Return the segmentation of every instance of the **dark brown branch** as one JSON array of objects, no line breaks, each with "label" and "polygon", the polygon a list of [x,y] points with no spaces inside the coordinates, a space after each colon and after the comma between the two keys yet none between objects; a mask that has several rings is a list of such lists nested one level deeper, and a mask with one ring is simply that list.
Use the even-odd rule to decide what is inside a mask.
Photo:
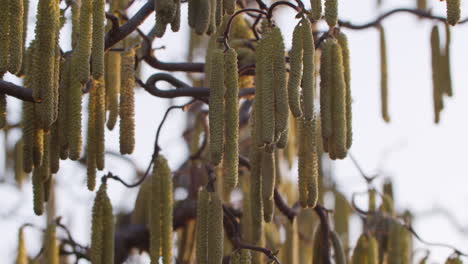
[{"label": "dark brown branch", "polygon": [[17,85],[6,81],[0,80],[0,92],[19,99],[25,101],[34,102],[31,89],[20,86]]}]

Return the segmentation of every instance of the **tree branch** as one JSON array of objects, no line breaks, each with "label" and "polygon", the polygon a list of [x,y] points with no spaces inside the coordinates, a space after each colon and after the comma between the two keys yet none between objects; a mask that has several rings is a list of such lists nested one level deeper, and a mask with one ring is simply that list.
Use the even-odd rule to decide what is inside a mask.
[{"label": "tree branch", "polygon": [[6,81],[0,80],[0,92],[17,98],[24,101],[34,102],[31,89],[20,86],[17,85]]}]

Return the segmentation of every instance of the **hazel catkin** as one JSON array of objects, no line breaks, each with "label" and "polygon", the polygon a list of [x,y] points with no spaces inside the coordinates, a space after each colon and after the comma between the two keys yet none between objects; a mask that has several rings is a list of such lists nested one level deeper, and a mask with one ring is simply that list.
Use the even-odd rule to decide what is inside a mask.
[{"label": "hazel catkin", "polygon": [[297,24],[293,32],[292,47],[289,53],[290,61],[290,69],[288,81],[288,97],[289,107],[294,117],[298,117],[302,116],[302,110],[300,104],[300,95],[299,88],[302,78],[303,70],[302,72],[303,60],[303,36],[302,31],[303,24]]},{"label": "hazel catkin", "polygon": [[441,86],[442,82],[441,81],[440,69],[441,69],[440,43],[439,31],[437,25],[432,27],[431,36],[431,51],[432,73],[433,93],[433,97],[434,119],[435,123],[439,123],[440,117],[440,113],[442,109],[442,95],[443,89]]},{"label": "hazel catkin", "polygon": [[163,264],[172,264],[172,254],[173,220],[173,190],[171,172],[168,166],[167,161],[163,156],[159,155],[157,159],[156,164],[157,173],[160,173],[161,181],[161,189],[160,193],[162,197],[161,196],[162,207],[161,214],[162,212],[161,226],[162,240],[161,244],[161,248]]},{"label": "hazel catkin", "polygon": [[196,234],[196,257],[197,263],[205,264],[208,260],[208,235],[209,231],[208,224],[209,197],[210,196],[207,190],[203,189],[198,191],[197,208],[197,216],[196,221],[197,219]]},{"label": "hazel catkin", "polygon": [[224,181],[226,188],[228,192],[237,186],[238,178],[238,169],[239,157],[238,159],[239,152],[238,148],[239,118],[239,105],[238,96],[239,90],[238,83],[237,54],[234,49],[230,48],[224,56],[225,60],[224,70],[225,72],[225,85],[226,89],[225,102],[225,137],[226,141],[225,152],[225,160],[224,164],[226,171],[226,177]]},{"label": "hazel catkin", "polygon": [[56,233],[56,228],[55,224],[49,224],[45,232],[44,241],[44,255],[45,263],[52,264],[59,264],[59,247],[57,242]]},{"label": "hazel catkin", "polygon": [[105,229],[104,224],[104,207],[107,185],[106,183],[102,183],[97,192],[95,198],[92,210],[91,238],[90,255],[90,259],[93,264],[96,263],[100,264],[102,261],[104,250],[104,239],[103,234]]},{"label": "hazel catkin", "polygon": [[[224,80],[224,71],[211,70],[209,83],[210,95],[209,119],[210,135],[210,144],[211,162],[213,165],[217,165],[221,162],[223,155],[223,148],[224,114],[224,95],[225,91]],[[224,69],[224,55],[221,49],[216,49],[211,56],[211,67],[214,69]]]},{"label": "hazel catkin", "polygon": [[93,0],[81,0],[80,18],[79,29],[80,30],[79,39],[76,48],[76,62],[74,65],[74,67],[77,72],[77,76],[78,80],[81,84],[85,84],[88,82],[90,74],[90,60],[93,43],[92,44],[93,38],[93,11]]},{"label": "hazel catkin", "polygon": [[106,92],[105,90],[106,100],[106,109],[109,112],[107,122],[107,128],[112,131],[115,126],[119,113],[119,97],[121,81],[121,58],[120,53],[111,51],[110,51],[105,54],[105,84]]},{"label": "hazel catkin", "polygon": [[338,0],[325,0],[325,19],[329,27],[332,28],[336,26],[338,19]]},{"label": "hazel catkin", "polygon": [[102,264],[113,264],[114,262],[114,221],[112,205],[107,193],[104,193],[102,205],[102,214],[103,214],[102,218],[103,234],[102,233],[103,241]]},{"label": "hazel catkin", "polygon": [[314,99],[315,77],[315,48],[311,25],[308,19],[303,19],[302,34],[303,47],[304,51],[303,56],[303,75],[302,79],[303,99],[303,104],[304,118],[310,120],[314,117]]},{"label": "hazel catkin", "polygon": [[385,122],[390,122],[390,118],[388,108],[388,90],[387,67],[387,53],[385,36],[385,32],[383,26],[378,26],[379,32],[380,54],[380,63],[381,85],[381,113],[382,117]]},{"label": "hazel catkin", "polygon": [[105,47],[104,43],[105,31],[105,0],[94,0],[92,4],[92,43],[91,52],[92,74],[93,78],[97,80],[104,75],[104,51]]},{"label": "hazel catkin", "polygon": [[28,258],[26,250],[24,235],[24,229],[22,226],[18,231],[18,246],[16,258],[15,263],[18,264],[28,264]]},{"label": "hazel catkin", "polygon": [[96,86],[92,86],[89,92],[90,96],[89,95],[88,110],[88,122],[87,126],[88,132],[87,131],[86,152],[87,178],[87,186],[89,190],[94,190],[96,183],[96,166],[97,140],[95,130],[96,132],[96,111],[97,97]]},{"label": "hazel catkin", "polygon": [[322,15],[322,0],[310,0],[311,6],[311,18],[316,21],[320,19]]},{"label": "hazel catkin", "polygon": [[271,32],[271,43],[272,47],[274,47],[272,55],[272,69],[274,73],[273,78],[273,88],[275,103],[275,141],[278,141],[281,135],[287,128],[289,115],[287,85],[287,81],[285,61],[285,50],[283,38],[280,30],[278,27],[274,27]]},{"label": "hazel catkin", "polygon": [[209,204],[208,216],[209,230],[207,247],[208,245],[208,264],[218,264],[222,263],[223,255],[224,244],[223,242],[224,238],[223,221],[223,212],[222,203],[217,193],[211,193],[211,200]]},{"label": "hazel catkin", "polygon": [[161,180],[162,174],[158,170],[160,169],[157,162],[153,163],[156,167],[153,168],[153,173],[151,179],[151,193],[150,191],[151,198],[150,207],[151,209],[149,222],[150,224],[150,257],[152,262],[157,263],[161,255],[161,235],[162,231],[161,226],[162,204],[162,200],[161,191],[162,193]]},{"label": "hazel catkin", "polygon": [[133,152],[135,144],[135,128],[134,95],[135,79],[134,75],[135,55],[135,51],[132,49],[123,53],[122,52],[121,65],[121,80],[120,103],[119,111],[120,121],[120,154],[130,154]]},{"label": "hazel catkin", "polygon": [[331,138],[333,129],[332,118],[332,108],[333,104],[332,99],[332,89],[333,89],[331,77],[332,72],[331,67],[332,60],[331,52],[330,41],[325,41],[327,42],[322,43],[321,51],[320,68],[320,102],[321,122],[321,126],[323,141],[324,148],[328,147],[328,140]]},{"label": "hazel catkin", "polygon": [[0,21],[0,75],[8,70],[9,62],[9,43],[10,45],[9,36],[10,26],[9,24],[10,20],[8,19],[10,10],[9,9],[9,4],[12,0],[0,0],[0,6],[2,6],[0,11],[0,15],[2,18]]},{"label": "hazel catkin", "polygon": [[10,0],[7,7],[2,6],[2,8],[9,8],[9,16],[6,18],[9,19],[9,64],[8,71],[13,74],[19,73],[22,64],[23,50],[23,44],[24,46],[23,38],[24,34],[23,33],[23,21],[24,7],[23,0]]},{"label": "hazel catkin", "polygon": [[447,23],[453,26],[457,24],[460,18],[460,0],[446,0],[447,8]]},{"label": "hazel catkin", "polygon": [[93,80],[93,86],[95,86],[95,91],[96,95],[94,108],[95,120],[95,130],[92,132],[95,133],[96,141],[96,166],[98,170],[103,170],[105,166],[105,123],[106,119],[105,110],[105,90],[104,77],[101,76],[98,80]]}]

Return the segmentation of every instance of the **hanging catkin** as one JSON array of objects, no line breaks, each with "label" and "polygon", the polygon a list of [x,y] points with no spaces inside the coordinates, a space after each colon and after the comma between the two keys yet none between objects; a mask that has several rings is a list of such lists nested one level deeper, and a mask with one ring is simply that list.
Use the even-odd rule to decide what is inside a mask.
[{"label": "hanging catkin", "polygon": [[106,119],[105,104],[105,90],[104,79],[102,76],[97,80],[93,80],[93,85],[95,88],[95,92],[96,94],[94,110],[95,117],[95,129],[94,131],[96,139],[96,166],[98,170],[103,170],[105,166],[105,123]]},{"label": "hanging catkin", "polygon": [[189,4],[189,25],[194,28],[196,33],[200,35],[206,32],[210,23],[211,15],[211,0],[190,0],[188,6]]},{"label": "hanging catkin", "polygon": [[173,20],[171,22],[171,30],[174,32],[178,32],[180,28],[180,24],[181,18],[180,19],[181,13],[181,1],[179,0],[175,0],[176,5],[176,9]]},{"label": "hanging catkin", "polygon": [[132,49],[123,53],[122,52],[121,65],[121,80],[120,103],[119,111],[120,121],[120,154],[130,154],[133,152],[135,143],[135,130],[134,95],[135,79],[134,75],[135,55],[135,51]]},{"label": "hanging catkin", "polygon": [[71,14],[72,12],[71,19],[72,27],[71,38],[72,48],[74,49],[77,45],[79,41],[80,31],[80,13],[82,2],[82,0],[76,0],[71,2]]},{"label": "hanging catkin", "polygon": [[160,194],[162,195],[161,200],[162,205],[161,228],[162,237],[161,248],[162,254],[163,264],[168,264],[172,263],[172,258],[173,216],[172,217],[173,209],[173,190],[171,174],[170,168],[168,167],[167,160],[161,155],[157,158],[155,166],[157,171],[156,173],[159,173],[161,178],[161,189]]},{"label": "hanging catkin", "polygon": [[325,0],[325,19],[329,27],[331,28],[335,27],[338,21],[338,0]]},{"label": "hanging catkin", "polygon": [[43,210],[44,196],[44,181],[42,177],[41,176],[40,169],[38,168],[34,168],[32,175],[33,196],[33,208],[36,215],[42,215],[44,208]]},{"label": "hanging catkin", "polygon": [[90,63],[91,51],[93,43],[92,44],[93,27],[92,29],[93,21],[93,0],[81,0],[80,18],[79,29],[80,30],[79,39],[77,44],[75,53],[76,55],[76,63],[74,64],[74,68],[76,72],[78,80],[81,84],[85,84],[88,82],[90,73]]},{"label": "hanging catkin", "polygon": [[111,51],[110,51],[105,54],[105,82],[106,92],[105,90],[106,98],[106,109],[109,113],[107,123],[107,127],[109,130],[113,130],[117,120],[119,113],[119,98],[121,79],[121,58],[120,53]]},{"label": "hanging catkin", "polygon": [[346,142],[346,146],[348,150],[351,147],[352,143],[352,107],[351,86],[350,88],[351,83],[350,60],[350,55],[347,36],[344,33],[340,32],[336,36],[342,51],[343,64],[344,74],[344,78],[346,86]]},{"label": "hanging catkin", "polygon": [[336,158],[341,159],[345,158],[347,153],[346,136],[347,136],[346,129],[347,131],[346,122],[346,86],[344,78],[343,61],[342,52],[340,47],[336,41],[331,41],[331,50],[333,73],[332,71],[333,92],[333,104],[332,108],[333,136],[336,154]]},{"label": "hanging catkin", "polygon": [[7,123],[7,115],[6,117],[7,103],[6,96],[4,93],[0,93],[0,129],[4,127]]},{"label": "hanging catkin", "polygon": [[36,108],[37,117],[40,127],[47,130],[55,120],[55,111],[57,102],[55,99],[57,85],[54,84],[56,71],[56,45],[58,29],[59,29],[58,20],[60,14],[58,2],[53,0],[41,0],[38,4],[37,12],[36,35],[36,42],[35,44],[33,73],[34,81],[33,96],[35,101],[41,102]]},{"label": "hanging catkin", "polygon": [[[2,8],[9,8],[9,17],[6,19],[9,19],[9,64],[8,71],[13,74],[17,73],[21,70],[23,51],[23,21],[24,7],[23,0],[9,0],[9,7],[2,6]],[[2,18],[5,19],[5,17]]]},{"label": "hanging catkin", "polygon": [[272,59],[271,55],[276,47],[273,46],[275,40],[269,31],[258,43],[256,54],[257,67],[261,68],[257,74],[261,74],[262,76],[260,90],[261,88],[261,119],[260,119],[262,130],[261,137],[264,143],[268,145],[274,142],[275,138],[275,99],[273,82],[275,73],[273,70]]},{"label": "hanging catkin", "polygon": [[44,135],[44,130],[37,128],[37,123],[35,126],[34,138],[33,151],[33,162],[35,167],[38,167],[42,165],[43,156],[44,148],[44,139],[43,141]]},{"label": "hanging catkin", "polygon": [[15,143],[13,156],[14,160],[14,167],[15,181],[18,187],[20,188],[22,187],[23,179],[27,179],[28,175],[24,172],[23,167],[23,141],[21,138]]},{"label": "hanging catkin", "polygon": [[50,151],[49,155],[50,165],[50,170],[51,174],[55,174],[59,171],[60,155],[59,133],[58,126],[57,122],[56,121],[52,126],[50,134]]},{"label": "hanging catkin", "polygon": [[92,75],[96,80],[104,75],[104,52],[105,44],[104,46],[105,28],[105,0],[94,0],[92,6],[92,46],[91,51]]},{"label": "hanging catkin", "polygon": [[254,113],[252,113],[250,123],[251,121],[250,128],[251,127],[253,143],[252,142],[250,153],[250,159],[252,168],[250,172],[249,198],[250,204],[250,212],[252,219],[252,234],[251,238],[253,244],[257,244],[260,242],[262,235],[263,208],[262,193],[262,172],[261,164],[262,156],[262,151],[257,147],[256,124],[257,100],[258,98],[256,94],[254,105]]},{"label": "hanging catkin", "polygon": [[210,144],[211,162],[213,165],[217,165],[221,162],[223,155],[223,149],[224,145],[223,141],[224,121],[224,95],[225,91],[224,80],[224,71],[217,71],[217,69],[224,69],[224,55],[222,50],[216,49],[211,56],[211,66],[213,70],[210,73],[209,83],[210,95],[209,119],[210,135]]},{"label": "hanging catkin", "polygon": [[[72,160],[78,160],[81,154],[82,140],[81,130],[82,112],[82,86],[78,79],[78,75],[71,73],[71,77],[70,84],[67,101],[68,101],[67,116],[66,122],[68,138],[69,150],[69,158]],[[77,57],[74,55],[72,58],[72,65],[77,65],[78,61]],[[73,70],[76,67],[72,66]]]},{"label": "hanging catkin", "polygon": [[102,261],[99,263],[106,264],[114,264],[114,221],[112,205],[107,193],[104,193],[102,205],[102,219],[103,235],[102,233],[103,240],[103,244]]},{"label": "hanging catkin", "polygon": [[207,248],[208,248],[208,264],[221,264],[223,259],[223,244],[224,239],[223,220],[223,212],[222,203],[217,193],[211,193],[211,200],[209,204],[208,217],[209,228]]},{"label": "hanging catkin", "polygon": [[72,60],[71,57],[67,57],[64,62],[62,67],[60,79],[59,94],[58,116],[56,125],[58,130],[59,143],[60,153],[60,157],[63,161],[68,158],[68,152],[69,148],[68,144],[67,123],[69,105],[68,101],[69,97],[68,95],[71,87],[71,74],[72,76],[71,68],[71,64]]},{"label": "hanging catkin", "polygon": [[45,232],[44,241],[44,257],[45,263],[50,264],[59,264],[59,248],[57,243],[56,232],[56,228],[55,224],[49,224]]},{"label": "hanging catkin", "polygon": [[302,116],[302,110],[300,104],[300,95],[299,88],[302,78],[303,52],[303,29],[302,31],[303,24],[297,24],[294,29],[293,34],[292,43],[292,47],[289,53],[290,61],[290,69],[288,83],[288,95],[289,107],[294,117],[298,117]]},{"label": "hanging catkin", "polygon": [[[161,180],[162,174],[158,170],[161,168],[155,167],[151,178],[151,203],[150,226],[150,255],[152,263],[157,263],[161,255],[161,232],[162,234],[161,225],[162,204],[161,187]],[[157,161],[153,165],[158,166]]]},{"label": "hanging catkin", "polygon": [[442,109],[442,93],[443,89],[441,86],[442,83],[440,79],[441,78],[440,71],[441,68],[440,43],[439,31],[437,25],[434,25],[431,32],[431,51],[432,71],[433,93],[434,119],[435,123],[439,123],[440,117],[440,113]]},{"label": "hanging catkin", "polygon": [[44,132],[43,139],[44,150],[43,153],[41,166],[39,168],[39,172],[40,176],[42,179],[44,187],[44,201],[49,201],[50,187],[52,182],[51,180],[50,161],[50,157],[51,143],[50,145],[51,131],[46,131],[48,132]]},{"label": "hanging catkin", "polygon": [[105,228],[104,225],[104,207],[107,185],[106,183],[102,183],[99,189],[96,194],[92,210],[92,217],[91,236],[90,257],[91,263],[96,264],[103,264],[102,260],[104,251],[104,238],[103,236]]},{"label": "hanging catkin", "polygon": [[275,185],[275,179],[276,175],[275,166],[275,160],[274,151],[265,150],[262,154],[261,166],[262,170],[262,196],[264,207],[264,218],[266,222],[271,222],[273,212],[271,206],[268,207],[268,213],[266,207],[273,201],[273,197]]},{"label": "hanging catkin", "polygon": [[239,104],[238,97],[239,89],[238,85],[237,54],[234,49],[230,48],[224,56],[225,58],[225,66],[224,64],[226,93],[225,98],[225,137],[226,141],[225,152],[225,159],[224,166],[226,170],[224,184],[225,182],[225,190],[229,192],[237,186],[238,178],[238,169],[239,157],[238,159],[239,152],[238,148],[239,118]]},{"label": "hanging catkin", "polygon": [[310,0],[311,6],[311,18],[316,21],[320,19],[322,15],[322,0]]},{"label": "hanging catkin", "polygon": [[332,73],[331,68],[331,52],[330,41],[325,41],[327,42],[322,43],[321,53],[320,68],[320,100],[321,122],[322,133],[323,141],[323,145],[326,152],[327,150],[328,142],[331,137],[332,133],[332,104],[333,106],[332,97],[332,88],[331,77]]},{"label": "hanging catkin", "polygon": [[453,26],[457,24],[460,18],[460,0],[446,0],[447,6],[447,23]]},{"label": "hanging catkin", "polygon": [[95,134],[96,128],[96,110],[97,96],[96,87],[92,86],[89,92],[88,111],[87,137],[86,146],[86,154],[87,176],[87,186],[90,191],[94,190],[96,183],[96,161],[97,143],[96,132]]},{"label": "hanging catkin", "polygon": [[299,200],[302,207],[310,207],[314,208],[318,199],[318,158],[315,146],[315,120],[299,120],[299,153],[298,170],[299,179],[298,183],[299,189]]},{"label": "hanging catkin", "polygon": [[197,210],[197,215],[196,222],[197,220],[196,233],[196,257],[197,263],[206,264],[208,260],[208,233],[210,232],[208,224],[208,220],[209,200],[210,196],[208,192],[204,189],[198,191]]},{"label": "hanging catkin", "polygon": [[388,110],[388,90],[387,67],[387,53],[386,46],[385,33],[384,29],[382,25],[378,26],[379,31],[380,51],[380,62],[381,84],[381,113],[382,117],[385,122],[390,122],[390,118]]},{"label": "hanging catkin", "polygon": [[175,13],[176,13],[176,4],[174,0],[154,0],[154,4],[156,15],[156,26],[159,30],[156,30],[156,35],[157,37],[161,37],[164,35],[167,25],[173,21]]},{"label": "hanging catkin", "polygon": [[18,246],[15,264],[28,264],[28,258],[27,254],[26,249],[24,238],[24,234],[23,227],[21,227],[18,231]]},{"label": "hanging catkin", "polygon": [[368,264],[378,264],[379,262],[379,252],[378,243],[376,239],[374,237],[370,236],[369,237],[368,258]]},{"label": "hanging catkin", "polygon": [[273,78],[273,88],[275,103],[275,141],[278,141],[282,133],[286,131],[288,124],[289,113],[288,108],[288,102],[287,81],[285,61],[285,50],[283,38],[280,30],[278,27],[274,27],[271,32],[271,47],[274,47],[270,56],[272,56],[272,69],[274,73]]},{"label": "hanging catkin", "polygon": [[283,259],[282,263],[287,263],[294,264],[298,263],[298,238],[297,221],[292,222],[288,221],[284,225],[286,236],[282,249],[283,253],[284,251]]},{"label": "hanging catkin", "polygon": [[335,264],[346,264],[346,257],[345,255],[343,246],[341,241],[338,235],[335,231],[331,231],[330,233],[332,245],[333,247]]},{"label": "hanging catkin", "polygon": [[450,28],[448,24],[445,24],[445,38],[446,40],[444,52],[441,58],[443,60],[443,64],[442,68],[444,80],[443,85],[443,91],[447,96],[452,97],[453,95],[452,83],[451,72],[451,67],[450,58],[451,54],[450,50],[451,40],[451,35]]},{"label": "hanging catkin", "polygon": [[353,254],[351,260],[351,264],[354,264],[367,263],[368,257],[368,251],[369,243],[366,234],[361,234],[359,238],[356,246],[354,249]]},{"label": "hanging catkin", "polygon": [[0,17],[3,17],[0,20],[0,75],[8,70],[9,62],[9,56],[10,58],[9,51],[10,51],[9,44],[10,44],[9,35],[10,28],[9,23],[10,20],[8,19],[10,10],[9,9],[9,4],[12,0],[0,0],[0,6],[2,6],[0,13]]},{"label": "hanging catkin", "polygon": [[305,119],[310,120],[314,118],[314,98],[315,76],[315,68],[314,64],[315,58],[315,51],[314,38],[313,40],[311,25],[308,19],[303,19],[302,34],[303,47],[304,51],[303,56],[303,75],[302,79],[303,97],[303,107],[304,115]]}]

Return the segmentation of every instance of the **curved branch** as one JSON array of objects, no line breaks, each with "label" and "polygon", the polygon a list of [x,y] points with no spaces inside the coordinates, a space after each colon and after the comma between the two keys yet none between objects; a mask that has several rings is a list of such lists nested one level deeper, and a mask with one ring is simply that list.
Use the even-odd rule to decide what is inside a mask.
[{"label": "curved branch", "polygon": [[31,89],[20,86],[17,85],[6,81],[0,80],[0,92],[14,97],[24,101],[34,102]]},{"label": "curved branch", "polygon": [[[374,27],[379,24],[386,18],[398,13],[408,13],[422,18],[426,18],[440,21],[445,22],[446,18],[445,17],[437,16],[433,15],[426,11],[416,9],[402,8],[396,8],[398,9],[391,10],[381,15],[373,21],[364,24],[358,25],[354,24],[351,22],[339,20],[338,23],[341,27],[343,27],[356,30],[366,29],[367,28]],[[467,19],[460,21],[460,24],[466,22]]]}]

